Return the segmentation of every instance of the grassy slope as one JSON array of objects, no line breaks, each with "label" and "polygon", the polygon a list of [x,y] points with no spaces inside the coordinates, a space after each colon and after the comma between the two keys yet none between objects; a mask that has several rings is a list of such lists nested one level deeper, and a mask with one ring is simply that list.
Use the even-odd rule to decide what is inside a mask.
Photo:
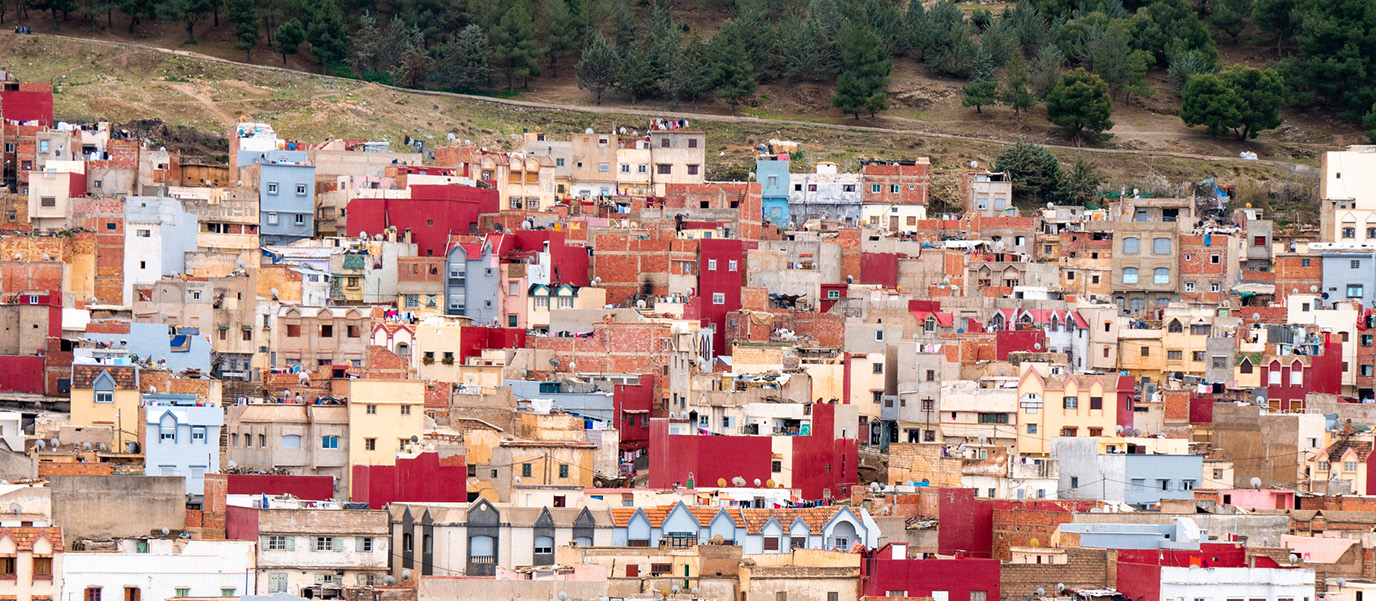
[{"label": "grassy slope", "polygon": [[[494,148],[515,148],[524,129],[563,134],[589,127],[602,131],[643,129],[647,116],[619,114],[611,107],[605,114],[502,106],[465,98],[416,94],[353,81],[225,63],[134,48],[102,45],[43,35],[19,36],[0,32],[0,68],[9,69],[21,80],[56,83],[56,112],[59,119],[128,121],[159,118],[171,126],[224,134],[240,116],[272,123],[284,137],[316,142],[329,137],[387,139],[399,144],[405,134],[427,140],[430,146],[444,142],[448,133]],[[989,164],[1003,144],[1022,134],[1042,142],[1046,133],[1009,127],[987,134],[943,118],[929,118],[919,123],[865,123],[889,127],[913,127],[975,136],[976,140],[949,139],[910,133],[880,133],[769,122],[696,122],[708,135],[709,175],[715,179],[743,179],[753,164],[754,146],[773,138],[801,141],[807,162],[830,160],[846,164],[861,156],[930,156],[934,169],[934,199],[953,198],[957,174],[973,160]],[[1313,184],[1313,170],[1295,170],[1236,160],[1214,162],[1170,157],[1095,154],[1090,156],[1107,177],[1107,188],[1158,190],[1210,176],[1257,192],[1253,201],[1265,204],[1264,193],[1285,186],[1304,188]],[[1305,153],[1277,152],[1275,158],[1308,162]],[[1230,155],[1229,148],[1204,148],[1205,154]],[[1069,161],[1074,149],[1056,149],[1057,154]],[[850,120],[817,119],[843,124]]]}]

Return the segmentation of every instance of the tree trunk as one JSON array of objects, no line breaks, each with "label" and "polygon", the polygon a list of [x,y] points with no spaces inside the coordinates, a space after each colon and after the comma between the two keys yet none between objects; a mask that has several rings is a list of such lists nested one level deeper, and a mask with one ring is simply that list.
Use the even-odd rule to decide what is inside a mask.
[{"label": "tree trunk", "polygon": [[283,65],[287,65],[287,57],[286,53],[282,53],[281,55],[282,57],[282,61]]},{"label": "tree trunk", "polygon": [[194,36],[194,22],[188,20],[185,24],[186,24],[186,29],[188,36],[186,43],[196,43]]},{"label": "tree trunk", "polygon": [[107,29],[113,29],[113,8],[108,6],[107,7]]},{"label": "tree trunk", "polygon": [[976,106],[977,112],[977,114],[982,114],[982,110],[981,106],[977,104]]},{"label": "tree trunk", "polygon": [[51,11],[53,19],[54,31],[60,31],[60,23],[58,17],[58,9],[52,9]]},{"label": "tree trunk", "polygon": [[251,46],[246,49],[246,62],[252,64],[252,48]]}]

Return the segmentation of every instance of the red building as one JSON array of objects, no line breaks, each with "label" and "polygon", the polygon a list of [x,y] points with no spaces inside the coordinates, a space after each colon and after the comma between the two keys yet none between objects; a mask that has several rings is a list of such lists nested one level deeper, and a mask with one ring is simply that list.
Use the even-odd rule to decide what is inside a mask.
[{"label": "red building", "polygon": [[637,455],[649,449],[649,417],[655,395],[655,375],[645,374],[640,377],[640,383],[632,385],[619,384],[614,387],[613,394],[615,418],[620,434],[620,450],[623,454]]},{"label": "red building", "polygon": [[849,284],[843,283],[824,283],[820,285],[819,313],[827,313],[836,304],[847,297]]},{"label": "red building", "polygon": [[[729,483],[738,476],[752,486],[758,480],[762,485],[782,473],[782,465],[776,470],[774,464],[774,440],[769,436],[670,435],[666,418],[652,418],[650,429],[650,488],[667,488],[675,485],[716,486],[721,479]],[[812,403],[812,425],[809,435],[782,435],[791,445],[792,488],[797,489],[803,500],[817,500],[843,497],[857,482],[857,443],[853,433],[847,432],[845,436],[836,436],[835,410],[838,405]]]},{"label": "red building", "polygon": [[[6,355],[0,355],[0,391],[36,394],[46,394],[45,371],[49,364],[47,353],[51,343],[61,343],[62,325],[61,293],[57,291],[30,292],[11,295],[0,308],[0,320],[6,324],[4,336],[0,336],[0,347]],[[61,357],[53,357],[57,363],[64,363]],[[71,365],[67,358],[64,367]]]},{"label": "red building", "polygon": [[472,357],[481,356],[483,350],[496,349],[516,349],[525,347],[527,331],[523,329],[513,328],[482,326],[465,326],[460,329],[459,339],[460,349],[459,361]]},{"label": "red building", "polygon": [[586,246],[566,244],[566,231],[547,230],[513,230],[510,234],[514,243],[505,256],[509,259],[520,259],[524,256],[545,252],[549,254],[550,266],[550,280],[552,284],[570,284],[581,287],[590,285],[590,257]]},{"label": "red building", "polygon": [[1200,550],[1172,550],[1164,553],[1156,549],[1138,550],[1118,549],[1116,589],[1127,599],[1160,599],[1161,572],[1163,567],[1238,568],[1279,568],[1279,564],[1269,557],[1260,555],[1249,558],[1245,547],[1240,543],[1200,543]]},{"label": "red building", "polygon": [[6,121],[48,127],[53,125],[53,90],[51,84],[31,83],[24,83],[13,81],[0,81],[0,116]]},{"label": "red building", "polygon": [[290,495],[299,499],[312,500],[329,500],[336,497],[334,489],[334,478],[330,476],[251,474],[229,474],[225,476],[227,483],[227,493],[233,495],[262,495],[275,496]]},{"label": "red building", "polygon": [[728,313],[739,310],[742,306],[741,292],[746,283],[746,250],[758,246],[753,242],[747,242],[737,239],[706,239],[700,241],[698,263],[699,284],[697,294],[700,301],[699,312],[703,325],[713,332],[712,342],[714,355],[718,356],[726,354],[727,343],[725,334],[726,317]]},{"label": "red building", "polygon": [[[965,557],[958,555],[952,559],[909,559],[907,545],[903,543],[889,543],[876,550],[864,552],[861,568],[861,596],[878,597],[890,597],[968,599],[1000,599],[1000,562],[994,559]],[[942,591],[946,595],[936,595]]]},{"label": "red building", "polygon": [[459,185],[415,185],[410,187],[411,199],[381,198],[354,198],[348,204],[347,232],[351,236],[381,233],[389,227],[397,227],[399,240],[409,233],[419,256],[445,256],[450,235],[478,235],[479,214],[499,212],[499,196],[497,190]]},{"label": "red building", "polygon": [[1262,383],[1266,388],[1266,399],[1273,410],[1297,412],[1303,411],[1306,394],[1311,393],[1341,395],[1343,369],[1342,354],[1342,342],[1325,333],[1327,340],[1321,344],[1322,353],[1315,355],[1289,355],[1264,358],[1260,366]]},{"label": "red building", "polygon": [[352,473],[352,500],[356,502],[367,502],[372,509],[380,509],[393,502],[468,502],[467,480],[468,474],[464,455],[442,456],[436,452],[425,452],[411,458],[398,457],[395,465],[354,465]]}]

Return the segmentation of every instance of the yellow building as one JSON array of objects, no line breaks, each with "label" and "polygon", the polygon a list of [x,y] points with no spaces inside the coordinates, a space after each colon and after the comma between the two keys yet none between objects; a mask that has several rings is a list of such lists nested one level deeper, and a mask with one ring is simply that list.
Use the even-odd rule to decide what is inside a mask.
[{"label": "yellow building", "polygon": [[419,441],[423,432],[424,416],[425,384],[420,380],[395,380],[356,379],[348,381],[349,437],[349,462],[354,465],[393,465],[398,451],[404,450],[414,439]]},{"label": "yellow building", "polygon": [[1373,432],[1369,430],[1354,431],[1349,427],[1343,431],[1330,433],[1330,442],[1323,449],[1306,456],[1306,472],[1309,477],[1310,490],[1317,493],[1338,494],[1371,494],[1370,486],[1376,483],[1369,480],[1369,462],[1373,448]]},{"label": "yellow building", "polygon": [[1117,411],[1120,404],[1130,402],[1133,392],[1132,378],[1103,374],[1067,374],[1062,367],[1054,373],[1051,365],[1044,363],[1023,363],[1018,386],[1018,427],[1017,450],[1022,455],[1048,455],[1050,448],[1050,439],[1061,436],[1072,437],[1114,435],[1117,423]]},{"label": "yellow building", "polygon": [[123,451],[127,442],[139,442],[142,429],[142,420],[139,414],[141,406],[141,393],[139,387],[139,372],[137,366],[91,365],[73,365],[72,370],[70,403],[72,424],[78,426],[98,426],[111,427],[114,432],[112,443],[113,450]]}]

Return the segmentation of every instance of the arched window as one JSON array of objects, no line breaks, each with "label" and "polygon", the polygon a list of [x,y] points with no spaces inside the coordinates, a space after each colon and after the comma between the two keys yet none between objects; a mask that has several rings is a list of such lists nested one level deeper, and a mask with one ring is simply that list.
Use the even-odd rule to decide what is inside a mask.
[{"label": "arched window", "polygon": [[1135,255],[1139,253],[1140,239],[1135,237],[1129,237],[1123,239],[1122,250],[1125,255]]},{"label": "arched window", "polygon": [[1138,269],[1133,267],[1127,267],[1122,270],[1121,281],[1124,284],[1136,284],[1138,281]]},{"label": "arched window", "polygon": [[1173,333],[1180,333],[1183,331],[1183,327],[1181,323],[1177,320],[1172,320],[1168,326],[1168,332]]},{"label": "arched window", "polygon": [[1170,277],[1169,268],[1159,267],[1154,269],[1153,273],[1154,277],[1154,283],[1159,284],[1170,284]]}]

